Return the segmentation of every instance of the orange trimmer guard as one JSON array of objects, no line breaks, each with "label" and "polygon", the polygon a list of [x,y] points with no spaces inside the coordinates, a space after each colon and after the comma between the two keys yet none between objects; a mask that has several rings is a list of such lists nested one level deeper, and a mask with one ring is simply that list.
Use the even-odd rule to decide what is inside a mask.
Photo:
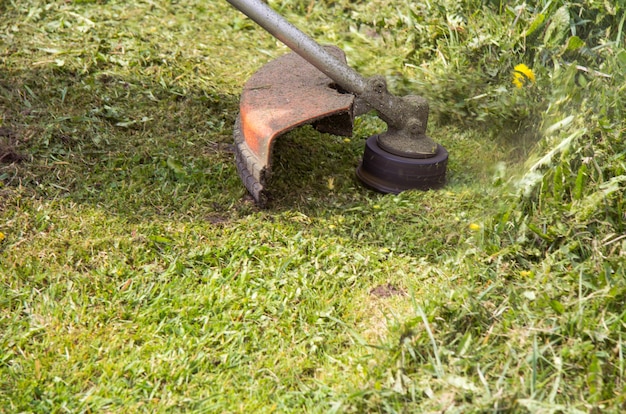
[{"label": "orange trimmer guard", "polygon": [[[236,161],[238,172],[248,190],[258,204],[263,205],[267,202],[266,184],[270,176],[273,143],[277,137],[301,125],[312,124],[318,130],[338,135],[351,136],[353,124],[353,107],[355,96],[349,93],[342,93],[331,79],[298,55],[292,52],[268,63],[253,75],[244,87],[240,102],[240,111],[234,130]],[[337,47],[327,45],[326,50],[345,62],[345,54]]]}]

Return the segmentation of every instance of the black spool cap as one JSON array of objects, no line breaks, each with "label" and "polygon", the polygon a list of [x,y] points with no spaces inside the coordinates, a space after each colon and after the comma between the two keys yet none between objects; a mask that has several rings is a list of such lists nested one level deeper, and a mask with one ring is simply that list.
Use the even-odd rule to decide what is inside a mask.
[{"label": "black spool cap", "polygon": [[403,191],[414,189],[425,190],[441,188],[445,185],[448,153],[444,147],[438,144],[436,154],[429,158],[410,158],[392,154],[380,148],[377,141],[379,135],[374,135],[367,139],[363,159],[356,171],[358,178],[366,185],[380,192],[397,194]]}]

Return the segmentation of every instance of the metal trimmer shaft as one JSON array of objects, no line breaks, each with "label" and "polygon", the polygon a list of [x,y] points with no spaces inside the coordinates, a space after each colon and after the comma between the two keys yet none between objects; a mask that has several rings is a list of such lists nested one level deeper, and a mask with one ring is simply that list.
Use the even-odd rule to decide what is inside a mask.
[{"label": "metal trimmer shaft", "polygon": [[261,0],[226,0],[232,5],[250,18],[283,43],[329,77],[345,90],[356,95],[362,95],[367,90],[367,81],[356,71],[329,53],[320,45],[282,17]]}]

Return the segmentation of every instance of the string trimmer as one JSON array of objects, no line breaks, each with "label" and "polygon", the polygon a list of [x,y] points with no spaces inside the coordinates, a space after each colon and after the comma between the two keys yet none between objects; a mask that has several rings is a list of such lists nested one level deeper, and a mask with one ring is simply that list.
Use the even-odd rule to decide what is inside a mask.
[{"label": "string trimmer", "polygon": [[234,130],[236,160],[238,172],[248,190],[259,205],[267,202],[267,185],[271,170],[272,147],[276,138],[290,130],[305,124],[311,124],[319,131],[351,136],[354,117],[374,110],[387,125],[387,131],[367,138],[363,159],[356,171],[357,176],[367,186],[384,193],[397,193],[411,189],[434,189],[444,186],[448,152],[426,135],[429,107],[426,99],[413,95],[398,97],[388,93],[385,77],[379,76],[364,78],[347,64],[344,53],[334,46],[323,47],[298,29],[260,0],[226,0],[294,51],[265,65],[251,77],[244,87],[240,102],[240,111]]}]

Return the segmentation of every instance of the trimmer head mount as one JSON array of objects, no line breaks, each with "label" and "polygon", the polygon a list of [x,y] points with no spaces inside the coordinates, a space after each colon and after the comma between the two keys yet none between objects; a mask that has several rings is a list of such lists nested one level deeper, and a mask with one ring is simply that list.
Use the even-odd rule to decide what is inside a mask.
[{"label": "trimmer head mount", "polygon": [[425,190],[442,188],[445,184],[445,174],[447,166],[448,153],[444,147],[437,145],[436,153],[433,157],[425,158],[414,158],[391,153],[383,149],[380,144],[380,136],[374,135],[367,139],[363,159],[356,171],[358,178],[369,187],[381,192],[397,194],[403,191],[414,189]]}]

